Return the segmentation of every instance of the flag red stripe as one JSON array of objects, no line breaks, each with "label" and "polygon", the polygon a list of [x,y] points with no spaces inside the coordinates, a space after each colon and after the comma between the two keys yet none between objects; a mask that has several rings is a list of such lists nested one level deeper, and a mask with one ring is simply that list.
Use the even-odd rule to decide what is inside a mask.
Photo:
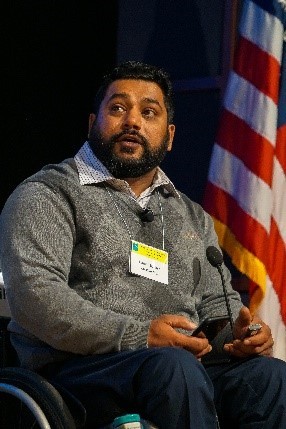
[{"label": "flag red stripe", "polygon": [[282,125],[277,131],[277,140],[275,153],[277,158],[285,173],[286,173],[286,124]]},{"label": "flag red stripe", "polygon": [[[237,53],[234,60],[234,71],[239,75],[250,82],[262,92],[268,96],[278,105],[280,65],[276,59],[245,38],[241,37],[238,46]],[[268,78],[266,79],[263,71],[267,71]]]},{"label": "flag red stripe", "polygon": [[243,161],[247,168],[262,179],[270,186],[272,182],[273,164],[274,149],[270,142],[265,138],[257,133],[249,127],[247,123],[232,113],[225,109],[223,109],[221,116],[220,125],[216,140],[219,145]]},{"label": "flag red stripe", "polygon": [[269,257],[268,273],[273,283],[273,286],[279,298],[281,305],[281,314],[283,319],[286,325],[286,305],[285,282],[286,252],[285,245],[282,239],[276,224],[273,218],[272,218],[270,234],[268,245],[266,250]]},{"label": "flag red stripe", "polygon": [[[267,261],[266,259],[265,244],[268,239],[268,234],[264,227],[252,217],[242,210],[235,199],[231,195],[209,182],[208,181],[206,188],[206,197],[203,202],[204,208],[215,218],[224,224],[228,226],[235,236],[238,241],[247,249],[258,258],[266,265]],[[253,233],[255,230],[255,242],[253,239]]]}]

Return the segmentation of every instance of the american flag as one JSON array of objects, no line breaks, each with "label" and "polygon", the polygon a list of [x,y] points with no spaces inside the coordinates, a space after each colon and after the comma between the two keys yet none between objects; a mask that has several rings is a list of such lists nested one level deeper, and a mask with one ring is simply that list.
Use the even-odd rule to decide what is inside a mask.
[{"label": "american flag", "polygon": [[202,205],[213,217],[221,248],[228,254],[234,266],[249,279],[250,310],[259,314],[271,328],[274,341],[274,356],[286,361],[286,51],[285,47],[286,35],[286,0],[244,0],[239,28],[238,41],[232,69],[228,78],[217,135],[211,158],[206,189]]}]

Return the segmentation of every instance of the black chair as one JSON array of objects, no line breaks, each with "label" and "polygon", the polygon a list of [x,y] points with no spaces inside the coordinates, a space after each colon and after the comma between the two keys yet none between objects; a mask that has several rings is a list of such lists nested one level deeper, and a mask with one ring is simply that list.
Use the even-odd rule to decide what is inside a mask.
[{"label": "black chair", "polygon": [[43,377],[29,370],[19,367],[16,354],[9,340],[9,334],[7,327],[9,321],[9,317],[0,317],[0,423],[0,428],[7,429],[73,429],[84,428],[85,420],[85,410],[79,401],[67,391],[57,389],[53,386]]}]

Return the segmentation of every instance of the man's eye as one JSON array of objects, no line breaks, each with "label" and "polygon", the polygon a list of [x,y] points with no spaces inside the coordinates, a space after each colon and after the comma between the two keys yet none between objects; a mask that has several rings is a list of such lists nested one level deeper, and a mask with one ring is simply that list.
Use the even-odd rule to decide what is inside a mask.
[{"label": "man's eye", "polygon": [[124,111],[124,108],[120,105],[113,105],[110,110],[114,112],[120,112]]},{"label": "man's eye", "polygon": [[145,109],[143,112],[143,114],[144,116],[152,118],[152,117],[156,116],[156,112],[152,109]]}]

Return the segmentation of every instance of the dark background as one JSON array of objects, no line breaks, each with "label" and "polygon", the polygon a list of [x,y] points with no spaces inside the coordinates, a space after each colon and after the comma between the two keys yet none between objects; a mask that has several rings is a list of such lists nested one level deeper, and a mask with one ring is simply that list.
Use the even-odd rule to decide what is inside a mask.
[{"label": "dark background", "polygon": [[230,54],[231,40],[226,13],[230,1],[214,0],[146,0],[139,2],[135,0],[75,1],[57,0],[10,0],[3,3],[5,10],[1,15],[4,45],[2,51],[2,68],[4,72],[2,106],[2,121],[5,129],[2,135],[0,166],[0,210],[8,196],[18,183],[48,163],[59,162],[63,159],[74,155],[86,138],[89,113],[91,109],[92,99],[102,74],[122,60],[135,59],[146,61],[166,68],[170,74],[176,91],[176,113],[175,117],[176,133],[173,150],[162,164],[164,169],[178,187],[196,201],[201,202],[207,176],[209,161],[217,127],[224,83],[227,72],[225,56]]},{"label": "dark background", "polygon": [[0,170],[1,178],[0,206],[2,206],[9,193],[24,178],[33,173],[47,163],[56,162],[73,155],[87,136],[88,116],[91,108],[92,98],[101,75],[104,71],[115,64],[116,58],[117,1],[29,0],[11,0],[6,3],[4,22],[5,48],[5,87],[4,123],[6,138],[2,140],[2,150]]}]

